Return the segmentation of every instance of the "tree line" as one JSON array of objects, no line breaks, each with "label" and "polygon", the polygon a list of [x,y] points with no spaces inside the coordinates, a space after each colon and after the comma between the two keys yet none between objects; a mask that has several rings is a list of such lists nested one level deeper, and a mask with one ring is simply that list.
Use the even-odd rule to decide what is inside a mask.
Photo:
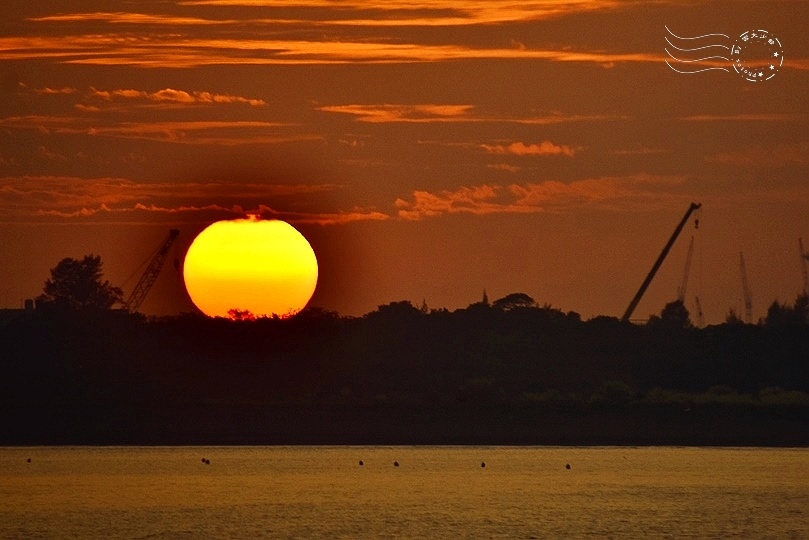
[{"label": "tree line", "polygon": [[[263,317],[211,318],[195,313],[155,318],[113,309],[96,294],[81,294],[87,303],[63,300],[48,283],[59,281],[54,274],[46,285],[41,311],[0,323],[0,389],[4,421],[14,433],[65,432],[99,436],[104,433],[139,433],[146,438],[165,431],[189,429],[224,433],[236,428],[241,435],[292,421],[322,432],[343,421],[352,429],[395,429],[375,414],[406,418],[421,411],[420,419],[443,418],[442,433],[478,418],[492,430],[503,424],[526,422],[535,415],[569,411],[590,416],[608,411],[655,416],[698,410],[770,415],[767,421],[787,417],[809,428],[809,327],[805,296],[800,295],[793,304],[778,304],[759,325],[732,321],[705,328],[694,328],[682,303],[673,302],[644,326],[607,316],[584,320],[576,313],[540,305],[527,295],[516,292],[493,302],[483,301],[458,310],[432,309],[403,300],[386,304],[361,317],[348,317],[311,306],[292,318]],[[90,264],[84,267],[92,281],[113,295],[118,294]],[[325,421],[339,409],[347,416]],[[469,424],[470,432],[482,427]]]}]

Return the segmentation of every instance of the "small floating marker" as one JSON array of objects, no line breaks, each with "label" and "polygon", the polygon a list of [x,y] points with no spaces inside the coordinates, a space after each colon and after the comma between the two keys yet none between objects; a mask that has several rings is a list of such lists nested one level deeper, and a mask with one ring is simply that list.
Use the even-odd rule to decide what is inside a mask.
[{"label": "small floating marker", "polygon": [[571,466],[569,463],[565,465],[565,468],[568,470],[572,469],[571,468]]},{"label": "small floating marker", "polygon": [[359,466],[364,466],[364,461],[362,460],[359,461]]},{"label": "small floating marker", "polygon": [[204,456],[201,460],[202,463],[204,464],[206,462],[206,458]]},{"label": "small floating marker", "polygon": [[394,461],[393,464],[394,467],[399,467],[399,463],[398,461]]},{"label": "small floating marker", "polygon": [[206,465],[210,465],[210,463],[211,463],[209,459],[206,458],[204,461]]},{"label": "small floating marker", "polygon": [[27,458],[26,462],[28,463],[32,463],[30,462],[32,461],[30,457],[28,458]]},{"label": "small floating marker", "polygon": [[481,462],[481,468],[485,468],[486,467],[486,463],[485,462]]}]

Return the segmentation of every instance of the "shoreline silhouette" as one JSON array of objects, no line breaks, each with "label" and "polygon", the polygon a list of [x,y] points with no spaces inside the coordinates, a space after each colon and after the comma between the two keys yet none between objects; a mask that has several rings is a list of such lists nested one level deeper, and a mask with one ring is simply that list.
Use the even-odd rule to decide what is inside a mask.
[{"label": "shoreline silhouette", "polygon": [[119,311],[75,314],[35,312],[0,322],[0,348],[3,352],[0,444],[425,444],[809,446],[809,334],[806,323],[794,319],[799,302],[755,326],[734,321],[698,330],[675,308],[641,326],[606,316],[584,321],[576,314],[525,302],[511,302],[479,303],[456,311],[420,309],[405,301],[388,304],[362,317],[347,317],[312,307],[292,318],[217,319],[191,314],[157,319]]}]

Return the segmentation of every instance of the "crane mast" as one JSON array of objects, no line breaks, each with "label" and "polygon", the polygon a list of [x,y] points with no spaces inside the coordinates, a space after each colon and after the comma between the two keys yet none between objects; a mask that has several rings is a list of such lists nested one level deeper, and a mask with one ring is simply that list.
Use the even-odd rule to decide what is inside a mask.
[{"label": "crane mast", "polygon": [[752,294],[749,285],[743,252],[740,252],[740,270],[742,282],[745,310],[745,320],[748,324],[752,323]]},{"label": "crane mast", "polygon": [[622,321],[628,321],[659,268],[662,264],[685,224],[693,212],[701,207],[701,204],[692,202],[685,214],[677,226],[666,244],[637,292],[630,303],[622,317]]},{"label": "crane mast", "polygon": [[807,260],[809,260],[809,253],[804,251],[804,247],[802,242],[802,238],[799,238],[799,249],[803,282],[803,293],[805,294],[809,293],[809,274],[807,270]]},{"label": "crane mast", "polygon": [[137,311],[159,275],[171,246],[179,235],[179,229],[171,229],[167,237],[158,249],[153,257],[128,298],[123,304],[125,309],[129,311]]}]

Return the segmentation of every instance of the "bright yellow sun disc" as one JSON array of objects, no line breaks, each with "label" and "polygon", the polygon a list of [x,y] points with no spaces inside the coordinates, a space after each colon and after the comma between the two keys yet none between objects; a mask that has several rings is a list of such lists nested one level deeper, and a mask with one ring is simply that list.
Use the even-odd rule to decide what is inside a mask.
[{"label": "bright yellow sun disc", "polygon": [[186,289],[194,304],[206,315],[228,317],[231,310],[248,311],[255,316],[291,316],[305,307],[314,292],[318,276],[318,267],[314,252],[305,237],[291,225],[283,221],[250,218],[215,222],[202,231],[193,241],[186,255],[183,270]]}]

